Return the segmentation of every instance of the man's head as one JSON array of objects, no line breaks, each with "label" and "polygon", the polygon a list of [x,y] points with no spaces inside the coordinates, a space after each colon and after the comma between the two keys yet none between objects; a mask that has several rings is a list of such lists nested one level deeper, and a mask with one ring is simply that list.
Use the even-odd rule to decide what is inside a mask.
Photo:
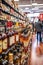
[{"label": "man's head", "polygon": [[39,18],[39,23],[41,21]]}]

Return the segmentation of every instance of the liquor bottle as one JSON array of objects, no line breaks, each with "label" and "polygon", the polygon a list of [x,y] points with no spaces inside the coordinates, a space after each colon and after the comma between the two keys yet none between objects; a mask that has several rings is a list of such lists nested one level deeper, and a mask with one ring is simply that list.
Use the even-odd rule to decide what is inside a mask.
[{"label": "liquor bottle", "polygon": [[15,42],[15,35],[14,37],[15,32],[13,30],[12,32],[12,41],[14,46]]},{"label": "liquor bottle", "polygon": [[27,34],[28,33],[28,29],[27,28],[24,32],[24,34]]},{"label": "liquor bottle", "polygon": [[2,37],[0,35],[0,63],[1,65],[2,57]]},{"label": "liquor bottle", "polygon": [[4,59],[0,58],[0,65],[8,65],[8,61]]},{"label": "liquor bottle", "polygon": [[18,54],[16,48],[14,51],[14,65],[20,65],[18,63],[19,59]]},{"label": "liquor bottle", "polygon": [[14,60],[14,56],[12,52],[9,52],[8,57],[9,64],[13,64],[14,63],[13,58]]},{"label": "liquor bottle", "polygon": [[19,35],[17,31],[15,35],[16,35],[16,43],[20,42],[19,41]]},{"label": "liquor bottle", "polygon": [[1,65],[8,65],[8,61],[6,60],[2,60]]},{"label": "liquor bottle", "polygon": [[[28,34],[24,35],[25,34],[22,34],[22,38],[21,38],[23,46],[22,49],[24,46],[24,51],[28,52],[27,51],[28,47],[28,43],[29,39],[28,38]],[[22,41],[22,39],[23,39],[23,40]]]},{"label": "liquor bottle", "polygon": [[9,32],[8,35],[8,42],[9,40],[8,44],[9,42],[9,46],[10,48],[13,44],[14,46],[15,41],[14,34],[14,32]]},{"label": "liquor bottle", "polygon": [[7,54],[3,52],[2,53],[0,56],[0,65],[8,65]]},{"label": "liquor bottle", "polygon": [[12,38],[13,46],[15,44],[15,40],[14,33],[12,30]]},{"label": "liquor bottle", "polygon": [[0,34],[0,55],[2,52],[2,36]]},{"label": "liquor bottle", "polygon": [[3,52],[5,52],[8,48],[8,39],[6,34],[4,32],[2,35],[2,44]]},{"label": "liquor bottle", "polygon": [[20,38],[20,42],[23,43],[23,35],[21,33]]}]

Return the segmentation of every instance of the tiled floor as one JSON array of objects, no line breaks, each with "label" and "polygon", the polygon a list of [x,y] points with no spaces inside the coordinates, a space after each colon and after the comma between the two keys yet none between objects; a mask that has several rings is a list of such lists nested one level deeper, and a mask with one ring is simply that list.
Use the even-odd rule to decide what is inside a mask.
[{"label": "tiled floor", "polygon": [[[36,35],[34,35],[33,38],[32,50],[31,57],[31,65],[43,65],[43,56],[38,57],[36,54],[36,52],[37,42]],[[38,45],[39,47],[39,44]]]}]

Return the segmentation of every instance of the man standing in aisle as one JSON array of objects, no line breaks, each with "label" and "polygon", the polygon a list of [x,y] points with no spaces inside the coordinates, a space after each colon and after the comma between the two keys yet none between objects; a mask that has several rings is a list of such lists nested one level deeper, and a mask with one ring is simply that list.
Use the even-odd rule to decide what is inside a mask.
[{"label": "man standing in aisle", "polygon": [[41,33],[42,27],[40,19],[39,20],[39,21],[35,23],[35,27],[37,34],[37,44],[39,47],[41,40]]},{"label": "man standing in aisle", "polygon": [[43,19],[42,21],[42,30],[41,34],[42,44],[43,42]]}]

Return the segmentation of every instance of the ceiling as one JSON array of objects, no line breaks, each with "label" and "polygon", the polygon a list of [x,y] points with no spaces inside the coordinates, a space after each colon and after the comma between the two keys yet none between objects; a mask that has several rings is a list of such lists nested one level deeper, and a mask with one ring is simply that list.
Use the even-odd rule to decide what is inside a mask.
[{"label": "ceiling", "polygon": [[[24,12],[43,12],[43,0],[19,0],[19,3],[18,1],[19,6],[22,10]],[[32,3],[35,3],[33,6]],[[38,4],[38,5],[37,6],[37,4]],[[42,5],[41,6],[41,4],[42,4]]]},{"label": "ceiling", "polygon": [[19,4],[21,5],[25,5],[30,4],[35,2],[41,4],[42,3],[43,5],[43,0],[19,0]]}]

